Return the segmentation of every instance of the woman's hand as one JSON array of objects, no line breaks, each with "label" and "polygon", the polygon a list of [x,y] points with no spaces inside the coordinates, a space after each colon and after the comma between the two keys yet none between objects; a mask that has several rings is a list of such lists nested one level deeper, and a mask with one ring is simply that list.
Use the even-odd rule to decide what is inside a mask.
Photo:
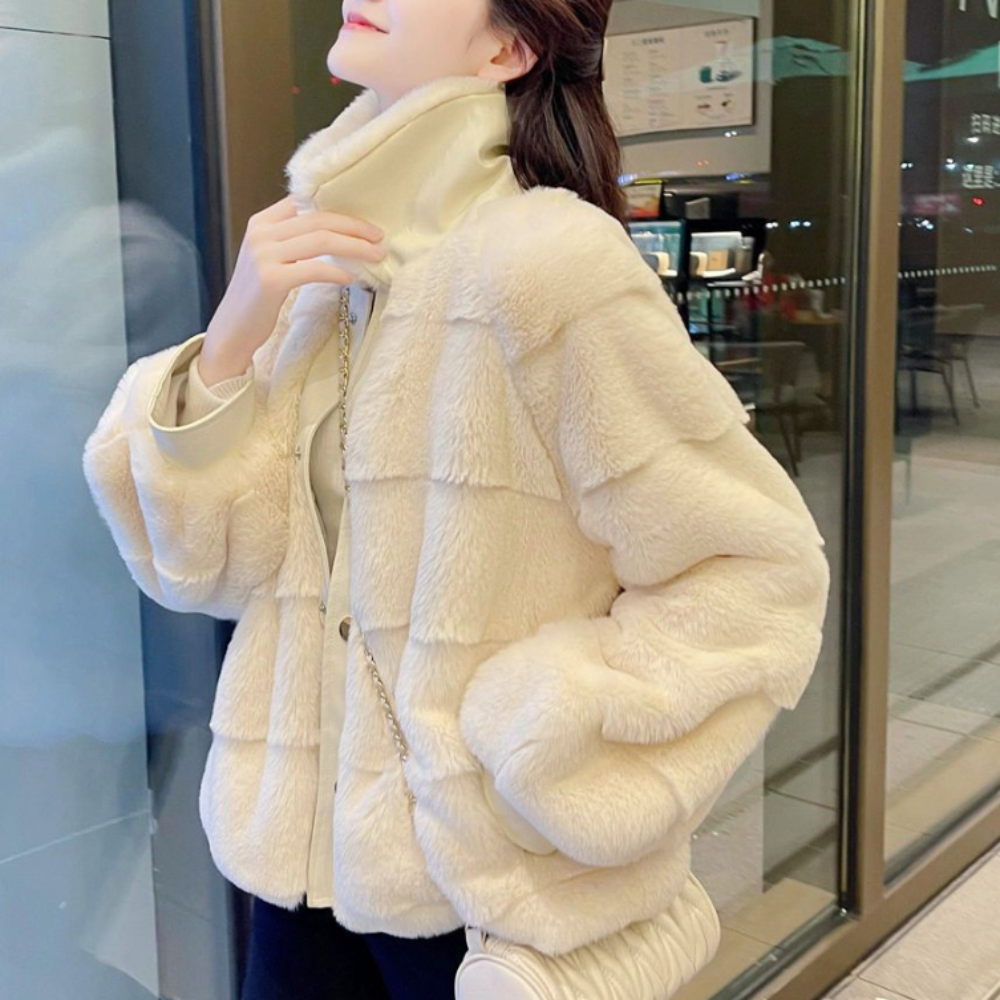
[{"label": "woman's hand", "polygon": [[250,217],[231,282],[208,328],[198,363],[199,373],[207,386],[246,372],[257,349],[271,336],[286,296],[295,288],[306,283],[323,281],[348,284],[357,276],[340,267],[314,258],[326,255],[380,261],[386,254],[381,242],[384,232],[368,221],[322,210],[298,215],[291,194]]}]

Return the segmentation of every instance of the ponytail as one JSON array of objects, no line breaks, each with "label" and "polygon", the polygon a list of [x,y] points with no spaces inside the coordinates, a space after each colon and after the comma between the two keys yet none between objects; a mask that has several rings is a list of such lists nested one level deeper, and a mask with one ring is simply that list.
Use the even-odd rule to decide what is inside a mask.
[{"label": "ponytail", "polygon": [[621,152],[602,91],[604,35],[610,10],[609,0],[491,0],[492,27],[510,34],[539,54],[537,61],[525,75],[507,82],[504,86],[511,125],[508,151],[516,178],[524,190],[539,185],[568,188],[610,214],[627,230],[627,202],[620,186]]}]

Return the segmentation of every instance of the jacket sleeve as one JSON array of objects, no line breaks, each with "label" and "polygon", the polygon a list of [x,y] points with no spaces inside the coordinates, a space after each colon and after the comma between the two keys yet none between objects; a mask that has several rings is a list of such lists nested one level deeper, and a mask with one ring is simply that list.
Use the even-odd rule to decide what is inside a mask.
[{"label": "jacket sleeve", "polygon": [[[246,372],[208,386],[202,380],[198,364],[201,353],[200,349],[185,370],[176,374],[172,380],[171,391],[176,391],[177,406],[173,413],[175,417],[174,426],[187,426],[200,420],[234,400],[245,386],[253,381],[253,362],[248,368]],[[175,388],[173,382],[179,383]]]},{"label": "jacket sleeve", "polygon": [[207,387],[199,375],[198,362],[206,333],[199,333],[181,345],[164,381],[151,403],[150,426],[160,450],[178,464],[192,468],[201,468],[217,461],[244,441],[252,427],[255,407],[254,364],[250,365],[246,372]]},{"label": "jacket sleeve", "polygon": [[279,346],[287,330],[298,287],[285,300],[272,336],[255,352],[245,387],[215,411],[187,426],[177,427],[177,379],[198,352],[205,334],[136,360],[123,373],[104,412],[85,443],[82,461],[85,478],[98,510],[136,584],[151,600],[173,611],[201,613],[225,620],[237,620],[257,587],[278,568],[286,550],[288,531],[287,449],[269,402],[270,375]]},{"label": "jacket sleeve", "polygon": [[516,387],[549,451],[581,532],[606,549],[621,589],[604,616],[551,621],[482,660],[466,687],[458,717],[464,741],[490,774],[499,795],[559,849],[585,865],[626,865],[700,823],[741,762],[754,750],[781,708],[795,708],[817,662],[829,587],[829,570],[822,537],[795,484],[747,427],[749,417],[732,387],[695,347],[673,303],[618,223],[586,217],[561,235],[563,250],[579,237],[582,249],[538,257],[534,243],[509,247],[513,258],[484,257],[491,269],[483,284],[502,289],[495,318]]}]

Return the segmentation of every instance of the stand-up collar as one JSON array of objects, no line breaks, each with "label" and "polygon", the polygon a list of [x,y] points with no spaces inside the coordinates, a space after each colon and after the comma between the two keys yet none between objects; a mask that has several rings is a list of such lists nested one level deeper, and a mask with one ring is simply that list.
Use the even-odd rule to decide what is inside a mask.
[{"label": "stand-up collar", "polygon": [[326,127],[314,133],[300,144],[285,168],[289,188],[300,213],[314,210],[333,211],[369,220],[385,230],[388,253],[382,261],[372,262],[326,255],[322,258],[349,269],[367,287],[388,287],[397,268],[430,247],[476,202],[518,191],[507,151],[509,127],[505,93],[500,83],[472,76],[445,76],[413,88],[380,113],[377,93],[368,87]]}]

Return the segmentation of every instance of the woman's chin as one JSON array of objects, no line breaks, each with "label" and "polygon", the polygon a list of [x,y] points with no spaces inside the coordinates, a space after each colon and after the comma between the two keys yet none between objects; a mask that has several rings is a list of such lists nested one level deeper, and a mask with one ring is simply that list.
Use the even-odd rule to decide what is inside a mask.
[{"label": "woman's chin", "polygon": [[327,59],[326,64],[330,75],[341,81],[352,83],[359,83],[359,77],[363,75],[353,68],[349,59],[344,59],[335,57],[333,48]]}]

